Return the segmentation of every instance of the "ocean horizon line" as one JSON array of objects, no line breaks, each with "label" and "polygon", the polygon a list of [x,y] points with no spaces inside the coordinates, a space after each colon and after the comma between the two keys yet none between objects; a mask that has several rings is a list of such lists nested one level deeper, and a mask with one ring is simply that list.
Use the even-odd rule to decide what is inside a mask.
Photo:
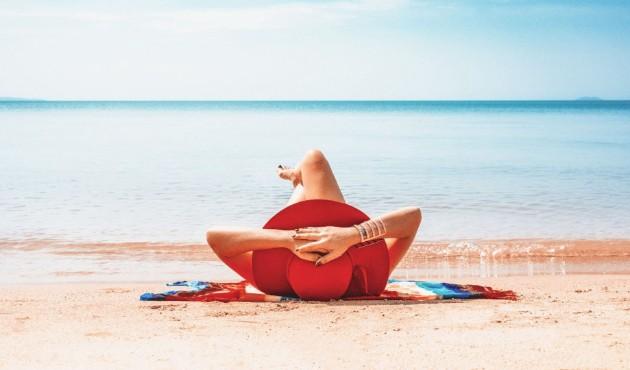
[{"label": "ocean horizon line", "polygon": [[376,113],[438,113],[461,112],[547,112],[592,111],[630,112],[630,100],[603,100],[577,99],[575,100],[16,100],[0,101],[0,111],[82,110],[86,109],[103,110],[145,110],[194,111],[293,112],[349,113],[353,112]]},{"label": "ocean horizon line", "polygon": [[512,102],[516,103],[541,102],[630,102],[630,98],[618,98],[613,99],[594,97],[581,97],[570,99],[57,99],[6,97],[0,97],[0,102],[21,102],[25,103],[32,102],[70,103],[111,102],[137,103],[154,102],[160,103],[179,102],[185,103],[190,102],[229,103],[233,102],[238,103],[255,103],[260,102],[283,103],[327,103],[331,102],[350,103],[358,102],[381,103],[395,103],[402,102],[419,103],[426,102],[431,103],[484,102]]}]

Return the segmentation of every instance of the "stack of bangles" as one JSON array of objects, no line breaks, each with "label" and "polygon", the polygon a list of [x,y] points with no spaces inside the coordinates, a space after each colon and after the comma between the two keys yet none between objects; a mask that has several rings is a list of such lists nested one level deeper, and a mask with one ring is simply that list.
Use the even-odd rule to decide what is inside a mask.
[{"label": "stack of bangles", "polygon": [[380,218],[376,218],[365,221],[360,224],[352,225],[358,230],[361,239],[361,243],[383,238],[386,234],[386,228],[384,222]]}]

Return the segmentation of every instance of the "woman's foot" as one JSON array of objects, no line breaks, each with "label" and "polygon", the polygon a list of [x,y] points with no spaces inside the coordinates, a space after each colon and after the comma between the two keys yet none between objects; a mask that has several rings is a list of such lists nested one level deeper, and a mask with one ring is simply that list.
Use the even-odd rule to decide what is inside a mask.
[{"label": "woman's foot", "polygon": [[295,187],[299,184],[301,184],[301,174],[299,170],[291,168],[287,166],[283,165],[278,165],[277,172],[278,176],[282,179],[286,180],[291,181],[291,182],[294,188]]}]

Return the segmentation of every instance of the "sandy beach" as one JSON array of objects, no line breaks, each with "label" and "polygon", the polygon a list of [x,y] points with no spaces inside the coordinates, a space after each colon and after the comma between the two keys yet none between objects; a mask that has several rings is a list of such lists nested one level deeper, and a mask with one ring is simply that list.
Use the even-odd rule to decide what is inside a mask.
[{"label": "sandy beach", "polygon": [[44,285],[40,284],[6,285],[0,303],[0,369],[52,369],[83,368],[88,364],[91,369],[132,368],[172,369],[177,368],[395,368],[626,368],[630,366],[630,275],[573,275],[466,279],[452,281],[490,285],[497,288],[517,289],[521,296],[519,301],[478,300],[474,301],[445,301],[429,303],[371,302],[285,303],[235,303],[139,302],[138,295],[145,291],[163,291],[162,284],[127,284],[119,283]]}]

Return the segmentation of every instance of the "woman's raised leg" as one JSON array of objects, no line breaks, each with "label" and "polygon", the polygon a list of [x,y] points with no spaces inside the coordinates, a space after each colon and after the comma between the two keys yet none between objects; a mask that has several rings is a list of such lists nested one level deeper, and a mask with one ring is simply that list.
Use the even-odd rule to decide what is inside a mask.
[{"label": "woman's raised leg", "polygon": [[[278,168],[278,174],[281,178],[292,181],[295,189],[287,205],[304,200],[313,199],[326,199],[341,202],[345,202],[329,163],[323,154],[320,150],[314,149],[307,152],[299,164],[294,169],[288,169]],[[253,283],[252,258],[252,252],[247,252],[238,255],[227,257],[218,253],[219,258],[233,270],[247,280]]]},{"label": "woman's raised leg", "polygon": [[345,203],[345,200],[337,182],[329,162],[320,150],[314,149],[308,151],[300,163],[294,168],[287,169],[283,168],[278,168],[278,174],[281,178],[289,180],[294,184],[294,191],[288,203],[291,204],[304,200],[315,199],[327,199]]}]

